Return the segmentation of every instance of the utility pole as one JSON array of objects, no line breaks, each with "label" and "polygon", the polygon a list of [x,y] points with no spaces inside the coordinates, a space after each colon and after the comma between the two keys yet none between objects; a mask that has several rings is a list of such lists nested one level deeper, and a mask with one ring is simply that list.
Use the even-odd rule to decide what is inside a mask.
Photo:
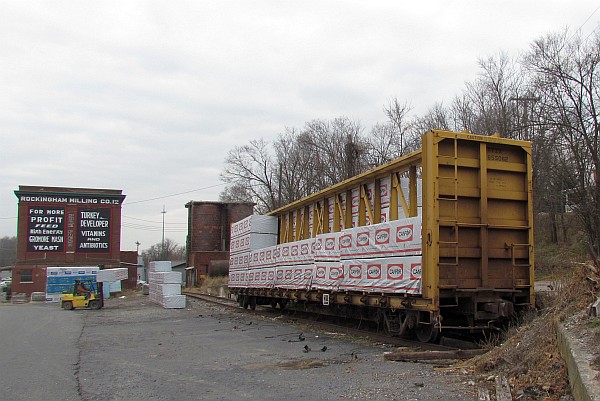
[{"label": "utility pole", "polygon": [[139,247],[141,244],[141,242],[137,241],[135,243],[137,247],[137,253],[139,256]]},{"label": "utility pole", "polygon": [[166,255],[164,247],[165,247],[165,213],[166,215],[165,205],[163,205],[163,210],[161,211],[162,215],[162,241],[161,250],[163,261],[166,257]]},{"label": "utility pole", "polygon": [[531,106],[541,99],[539,97],[529,96],[522,97],[516,96],[517,97],[512,97],[508,100],[515,101],[517,104],[517,115],[518,113],[518,103],[524,103],[523,120],[523,126],[525,130],[524,136],[523,140],[529,140],[529,119],[528,117],[530,104]]}]

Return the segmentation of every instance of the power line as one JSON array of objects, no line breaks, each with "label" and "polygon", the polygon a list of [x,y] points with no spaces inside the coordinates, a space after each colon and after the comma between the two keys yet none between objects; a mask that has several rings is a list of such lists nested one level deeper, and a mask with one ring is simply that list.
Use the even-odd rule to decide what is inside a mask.
[{"label": "power line", "polygon": [[[159,221],[154,221],[137,218],[129,216],[122,215],[123,218],[133,219],[134,220],[141,221],[145,222],[159,224],[163,224]],[[174,223],[166,222],[164,223],[167,225],[187,225],[187,222],[182,223],[172,222]]]},{"label": "power line", "polygon": [[[122,222],[121,226],[125,228],[138,230],[151,231],[162,231],[162,227],[158,226],[152,226],[146,225],[134,224],[123,222]],[[165,228],[165,232],[187,232],[187,228]]]},{"label": "power line", "polygon": [[168,195],[156,197],[137,201],[129,202],[126,201],[123,205],[123,206],[127,206],[133,204],[141,203],[146,202],[168,198],[182,195],[200,191],[217,187],[227,185],[227,183],[219,183],[221,184],[217,184],[205,187],[187,191]]},{"label": "power line", "polygon": [[[569,37],[569,41],[578,33],[576,32],[582,33],[582,31],[581,31],[583,27],[593,16],[599,9],[600,11],[600,6],[598,6],[586,19],[579,27],[579,28],[575,30],[573,34]],[[595,32],[595,28],[586,38],[584,41],[584,42]]]},{"label": "power line", "polygon": [[582,30],[581,29],[592,17],[600,8],[600,6],[596,8],[588,17],[581,25],[578,29],[578,30]]}]

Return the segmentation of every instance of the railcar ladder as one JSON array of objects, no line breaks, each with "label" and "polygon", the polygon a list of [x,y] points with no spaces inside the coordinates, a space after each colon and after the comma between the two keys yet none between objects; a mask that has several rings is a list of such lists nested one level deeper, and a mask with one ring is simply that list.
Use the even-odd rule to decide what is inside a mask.
[{"label": "railcar ladder", "polygon": [[[458,195],[458,141],[455,137],[453,140],[453,155],[449,156],[445,155],[438,155],[438,171],[436,196],[438,203],[438,207],[443,202],[450,202],[452,205],[451,209],[452,211],[451,215],[444,218],[440,217],[438,222],[439,226],[453,227],[454,241],[445,241],[439,240],[439,248],[454,249],[454,261],[438,262],[440,268],[445,267],[453,270],[452,274],[455,284],[448,286],[440,286],[440,288],[454,288],[458,287],[459,246]],[[448,176],[439,175],[439,165],[452,166],[452,174]],[[442,182],[450,182],[445,188],[451,188],[451,193],[447,194],[441,195],[440,190],[442,186]]]},{"label": "railcar ladder", "polygon": [[529,259],[527,257],[528,263],[517,263],[517,258],[515,255],[515,250],[518,248],[525,248],[528,254],[530,253],[531,244],[510,244],[511,262],[511,281],[514,287],[515,279],[515,268],[523,268],[525,267],[529,269],[531,267]]}]

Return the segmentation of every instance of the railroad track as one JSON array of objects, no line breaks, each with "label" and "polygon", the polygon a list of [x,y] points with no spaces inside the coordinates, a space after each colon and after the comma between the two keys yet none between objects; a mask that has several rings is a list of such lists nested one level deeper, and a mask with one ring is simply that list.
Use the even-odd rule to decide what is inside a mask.
[{"label": "railroad track", "polygon": [[[362,323],[355,320],[345,320],[346,324],[334,323],[328,320],[332,317],[286,309],[283,310],[266,307],[257,306],[256,310],[246,310],[245,312],[267,317],[280,316],[286,319],[290,323],[301,323],[310,326],[316,330],[342,334],[347,336],[351,336],[372,342],[410,349],[416,351],[457,351],[478,348],[474,342],[460,341],[443,337],[440,344],[423,343],[400,337],[395,337],[375,331],[371,328],[360,327]],[[245,311],[235,300],[203,294],[188,292],[183,292],[184,295],[207,302],[216,304],[241,311]]]}]

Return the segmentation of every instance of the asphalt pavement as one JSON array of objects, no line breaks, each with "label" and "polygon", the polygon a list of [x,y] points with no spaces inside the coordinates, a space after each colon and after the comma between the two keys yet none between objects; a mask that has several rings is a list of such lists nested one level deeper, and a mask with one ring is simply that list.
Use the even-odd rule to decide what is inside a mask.
[{"label": "asphalt pavement", "polygon": [[79,357],[78,341],[83,327],[83,316],[78,313],[66,313],[56,304],[42,304],[0,304],[0,384],[1,382],[0,399],[7,400],[81,400],[77,378]]},{"label": "asphalt pavement", "polygon": [[298,324],[285,323],[279,317],[261,317],[248,311],[234,310],[189,299],[187,309],[164,309],[150,302],[147,297],[136,293],[132,296],[108,300],[105,308],[98,311],[86,310],[63,311],[56,304],[42,305],[29,304],[0,306],[0,334],[3,348],[10,348],[0,370],[5,396],[0,399],[21,400],[128,400],[174,400],[284,400],[288,401],[313,400],[476,400],[476,388],[468,377],[435,372],[429,364],[384,362],[383,353],[394,350],[383,344],[374,344],[338,333],[319,332]]}]

